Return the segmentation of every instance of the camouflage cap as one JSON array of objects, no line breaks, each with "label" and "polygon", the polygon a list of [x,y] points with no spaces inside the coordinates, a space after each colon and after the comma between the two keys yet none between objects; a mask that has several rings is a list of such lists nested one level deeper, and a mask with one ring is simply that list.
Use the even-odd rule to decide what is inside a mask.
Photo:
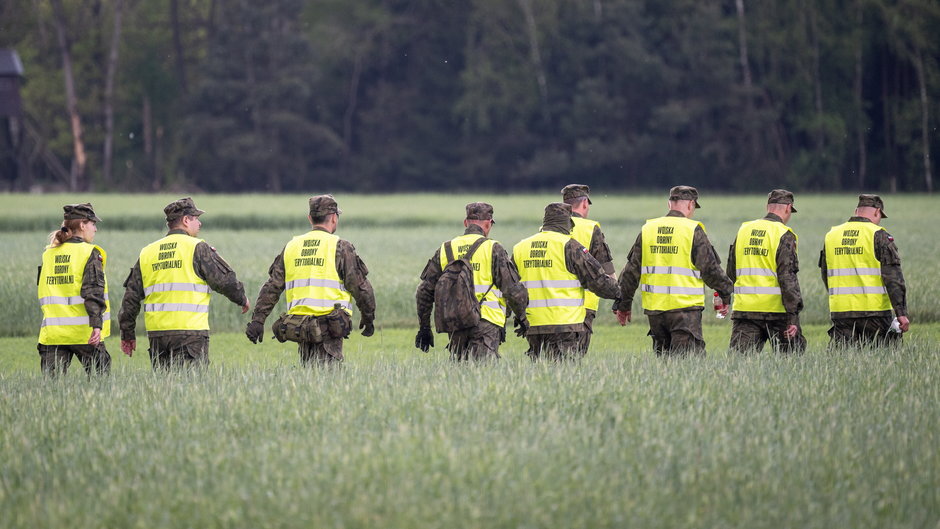
[{"label": "camouflage cap", "polygon": [[561,190],[563,200],[581,197],[588,197],[588,204],[592,204],[589,196],[590,188],[588,185],[578,184],[569,184]]},{"label": "camouflage cap", "polygon": [[198,209],[195,205],[191,197],[185,197],[170,203],[164,209],[167,223],[168,222],[175,220],[184,216],[199,216],[205,213],[205,211]]},{"label": "camouflage cap", "polygon": [[674,186],[670,191],[669,200],[673,201],[680,200],[691,200],[695,202],[695,207],[700,209],[701,205],[697,202],[698,193],[696,188],[689,186]]},{"label": "camouflage cap", "polygon": [[883,201],[880,196],[873,194],[860,194],[858,203],[857,207],[874,207],[880,209],[883,218],[888,218],[884,210],[884,206]]},{"label": "camouflage cap", "polygon": [[543,221],[543,225],[560,224],[572,224],[571,217],[571,205],[564,203],[550,203],[545,208]]},{"label": "camouflage cap", "polygon": [[[782,189],[774,189],[768,195],[768,204],[787,204],[794,205],[794,196],[792,192]],[[794,207],[790,210],[795,213],[798,210]]]},{"label": "camouflage cap", "polygon": [[493,206],[484,202],[474,202],[466,205],[466,220],[489,220],[495,222],[493,215]]},{"label": "camouflage cap", "polygon": [[63,206],[64,214],[64,220],[90,220],[94,222],[101,222],[100,218],[96,216],[91,203],[82,203],[80,204],[72,204]]},{"label": "camouflage cap", "polygon": [[309,199],[309,213],[312,218],[324,217],[330,214],[335,214],[339,215],[343,213],[338,207],[338,205],[334,198],[331,194],[326,194],[322,195],[314,196]]}]

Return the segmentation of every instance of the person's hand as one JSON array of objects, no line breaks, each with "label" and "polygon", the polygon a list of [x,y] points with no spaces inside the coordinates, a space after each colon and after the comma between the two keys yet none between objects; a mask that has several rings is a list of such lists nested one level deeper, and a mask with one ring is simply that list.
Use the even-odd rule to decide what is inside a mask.
[{"label": "person's hand", "polygon": [[904,333],[908,332],[910,327],[910,319],[906,316],[898,316],[897,318],[901,332]]},{"label": "person's hand", "polygon": [[730,309],[730,305],[728,304],[724,304],[719,307],[717,312],[723,317],[727,317],[729,313]]},{"label": "person's hand", "polygon": [[432,331],[429,327],[421,327],[418,332],[415,339],[415,347],[426,353],[428,352],[431,347],[434,347],[434,339]]},{"label": "person's hand", "polygon": [[255,344],[259,343],[263,341],[264,325],[260,322],[252,321],[247,324],[246,331],[246,336],[251,342]]},{"label": "person's hand", "polygon": [[242,308],[242,314],[243,314],[247,313],[250,309],[250,302],[246,297],[245,301],[241,308]]},{"label": "person's hand", "polygon": [[93,328],[93,329],[87,343],[91,345],[98,345],[102,341],[101,334],[101,328]]},{"label": "person's hand", "polygon": [[371,337],[374,333],[374,320],[370,319],[366,319],[365,317],[361,317],[359,325],[359,329],[362,329],[362,336],[367,337]]},{"label": "person's hand", "polygon": [[516,336],[523,338],[526,337],[527,332],[529,328],[529,323],[525,317],[521,318],[516,317],[514,321],[515,331]]},{"label": "person's hand", "polygon": [[632,320],[632,311],[625,311],[619,310],[615,312],[618,321],[621,326],[624,326]]},{"label": "person's hand", "polygon": [[785,338],[789,339],[793,339],[797,335],[799,331],[799,326],[790,324],[792,325],[788,325],[783,334]]},{"label": "person's hand", "polygon": [[133,357],[133,353],[136,348],[136,340],[121,340],[121,351],[129,357]]}]

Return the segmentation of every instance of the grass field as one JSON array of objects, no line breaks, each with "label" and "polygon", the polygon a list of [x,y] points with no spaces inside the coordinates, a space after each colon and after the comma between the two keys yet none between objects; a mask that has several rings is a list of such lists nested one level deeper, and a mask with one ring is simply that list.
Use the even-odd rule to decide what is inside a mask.
[{"label": "grass field", "polygon": [[[213,302],[212,364],[207,373],[151,374],[144,346],[132,359],[121,356],[115,337],[108,340],[115,367],[109,379],[86,379],[76,361],[69,376],[52,381],[40,377],[34,338],[40,315],[35,300],[35,270],[45,234],[55,228],[62,203],[90,199],[103,219],[98,241],[109,252],[112,299],[120,300],[120,284],[140,247],[161,235],[160,209],[175,196],[2,196],[0,227],[8,251],[1,256],[0,299],[4,312],[0,340],[0,527],[808,527],[940,527],[940,308],[937,303],[940,242],[925,230],[927,198],[888,197],[886,226],[899,241],[908,282],[913,328],[898,351],[826,352],[825,300],[815,264],[824,231],[849,216],[855,203],[850,196],[797,196],[798,213],[791,224],[799,235],[809,351],[800,357],[726,355],[730,323],[706,317],[705,335],[710,354],[704,359],[661,361],[652,356],[643,318],[623,329],[608,316],[597,329],[591,354],[579,365],[533,365],[524,357],[522,340],[510,338],[497,365],[455,366],[447,360],[441,336],[432,355],[413,349],[415,277],[440,241],[459,232],[463,203],[482,198],[495,204],[498,223],[492,235],[507,246],[538,229],[542,205],[556,197],[410,195],[337,197],[344,212],[338,234],[354,242],[370,268],[379,303],[377,335],[367,340],[356,334],[346,342],[347,363],[339,370],[300,369],[294,348],[270,340],[252,346],[240,332],[246,318],[222,298]],[[207,212],[202,235],[232,263],[253,297],[264,280],[268,264],[291,234],[303,231],[304,197],[195,197]],[[596,197],[592,216],[603,223],[619,270],[643,220],[662,213],[662,197]],[[738,223],[762,214],[762,197],[705,196],[700,216],[723,259]]]}]

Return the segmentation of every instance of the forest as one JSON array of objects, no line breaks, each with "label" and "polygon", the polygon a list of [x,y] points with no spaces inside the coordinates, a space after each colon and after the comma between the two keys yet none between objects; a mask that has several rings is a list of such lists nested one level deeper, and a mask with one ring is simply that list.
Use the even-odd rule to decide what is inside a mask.
[{"label": "forest", "polygon": [[933,192],[932,155],[940,150],[937,130],[940,84],[940,3],[932,0],[463,0],[6,0],[0,4],[0,48],[14,50],[22,62],[22,115],[0,118],[0,191],[154,191],[257,192],[326,191],[553,190],[575,180],[605,191],[661,189],[677,182],[731,192],[783,187],[801,191]]}]

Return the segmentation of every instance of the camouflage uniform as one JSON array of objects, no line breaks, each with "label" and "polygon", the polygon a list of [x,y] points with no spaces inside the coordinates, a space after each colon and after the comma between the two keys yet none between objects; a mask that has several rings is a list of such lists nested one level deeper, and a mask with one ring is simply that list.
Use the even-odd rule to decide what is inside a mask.
[{"label": "camouflage uniform", "polygon": [[[705,354],[705,344],[702,333],[702,306],[693,306],[671,310],[643,310],[649,319],[650,329],[648,335],[652,338],[654,351],[658,356],[690,353],[697,354]],[[701,227],[695,227],[691,252],[691,261],[701,273],[701,277],[707,286],[718,292],[724,304],[730,304],[733,284],[720,265],[720,259],[704,231]],[[619,277],[621,300],[614,302],[613,311],[631,311],[634,294],[639,285],[642,265],[642,231],[638,236],[628,255],[627,262]],[[670,200],[695,200],[696,208],[700,207],[697,202],[697,189],[685,186],[677,186],[671,190]],[[677,217],[685,217],[680,211],[670,210],[666,216]]]},{"label": "camouflage uniform", "polygon": [[[451,354],[451,359],[455,361],[499,359],[498,347],[505,339],[505,329],[482,318],[477,325],[471,328],[450,333],[447,348]],[[524,318],[528,297],[526,289],[520,282],[518,271],[505,250],[499,243],[493,243],[491,259],[494,287],[502,292],[509,309],[514,313]],[[429,336],[431,332],[431,315],[434,302],[436,284],[442,274],[440,248],[438,248],[427,264],[420,277],[421,281],[416,291],[417,312],[419,323],[419,335]],[[467,220],[493,220],[493,207],[485,203],[471,203],[466,206]],[[475,234],[486,236],[482,227],[476,224],[468,223],[463,235]],[[416,345],[421,348],[416,338]],[[429,344],[433,345],[433,338]]]},{"label": "camouflage uniform", "polygon": [[[606,242],[605,237],[599,225],[595,225],[588,252],[600,263],[605,273],[612,276],[616,273],[609,247]],[[590,189],[587,185],[571,184],[562,189],[562,194],[564,202],[579,197],[586,197],[589,204],[593,204],[589,197]],[[585,326],[585,332],[581,335],[582,339],[581,349],[587,354],[593,332],[593,322],[596,316],[596,311],[592,309],[586,309]],[[572,217],[582,217],[579,213],[572,212]]]},{"label": "camouflage uniform", "polygon": [[[361,315],[360,328],[367,327],[371,331],[362,333],[370,337],[375,315],[376,304],[372,284],[367,280],[368,268],[357,254],[353,244],[341,238],[337,243],[335,260],[337,272],[345,288],[356,302]],[[286,286],[284,258],[284,249],[269,267],[269,278],[260,289],[249,326],[249,340],[252,326],[259,327],[262,334],[264,322],[276,305]],[[307,366],[329,364],[343,361],[343,337],[334,337],[324,331],[322,335],[323,341],[319,343],[298,342],[298,351],[302,365]],[[310,216],[315,218],[342,213],[331,195],[320,195],[309,199]],[[322,329],[326,329],[325,315],[314,319]],[[328,232],[324,227],[314,225],[313,230]],[[346,321],[346,328],[352,328],[352,321]],[[350,318],[345,311],[341,311],[346,319]]]},{"label": "camouflage uniform", "polygon": [[[902,333],[889,331],[893,320],[891,310],[885,311],[854,311],[830,313],[832,325],[828,332],[830,337],[829,347],[864,346],[881,346],[901,343]],[[906,285],[901,266],[901,259],[893,237],[886,230],[880,230],[874,234],[874,249],[876,257],[881,264],[881,276],[895,315],[899,317],[908,315],[906,299]],[[862,194],[859,198],[858,206],[876,207],[882,210],[882,218],[887,218],[883,211],[883,201],[876,195]],[[829,288],[828,269],[825,248],[820,253],[819,264],[822,280],[827,289]],[[854,216],[848,220],[854,222],[871,222],[869,218]]]},{"label": "camouflage uniform", "polygon": [[[769,340],[775,352],[788,353],[802,353],[806,346],[806,340],[800,328],[799,315],[803,308],[803,303],[797,275],[799,268],[796,236],[790,232],[782,234],[776,255],[776,271],[785,313],[732,311],[732,333],[729,348],[741,352],[760,351]],[[735,282],[737,278],[736,251],[737,241],[733,241],[729,249],[729,255],[726,267],[727,274],[731,281]],[[767,203],[782,204],[793,204],[793,195],[789,191],[775,190],[770,193]],[[795,325],[798,329],[797,335],[792,338],[787,338],[784,333],[789,325]],[[782,219],[774,213],[766,213],[765,220],[784,223]]]},{"label": "camouflage uniform", "polygon": [[[106,375],[110,372],[112,359],[103,341],[96,345],[87,344],[65,345],[50,345],[36,344],[41,361],[41,369],[44,374],[55,376],[60,369],[63,374],[67,373],[73,356],[77,357],[88,375],[94,373]],[[105,277],[102,257],[98,249],[93,249],[85,265],[80,294],[84,301],[84,306],[89,318],[89,326],[93,329],[101,329],[103,324],[103,314],[105,310]],[[64,206],[64,220],[85,219],[100,222],[90,203]],[[76,236],[67,240],[64,244],[85,242],[81,237]],[[41,275],[41,264],[37,274],[37,284]]]},{"label": "camouflage uniform", "polygon": [[[209,330],[164,330],[147,332],[152,369],[188,366],[206,367],[209,363]],[[244,306],[249,303],[242,284],[229,264],[207,243],[201,242],[196,245],[193,260],[194,271],[213,291],[221,294],[237,305]],[[118,318],[123,342],[136,340],[136,321],[145,295],[139,259],[132,268],[124,284],[125,292]],[[191,198],[184,198],[170,204],[164,209],[168,223],[185,215],[198,216],[205,212],[196,208]],[[166,235],[187,234],[183,229],[170,229]]]},{"label": "camouflage uniform", "polygon": [[[552,360],[579,360],[587,351],[582,347],[585,342],[583,336],[587,329],[584,323],[579,324],[530,326],[525,333],[529,346],[527,353],[534,362],[543,357]],[[575,275],[580,281],[584,288],[603,298],[614,299],[618,297],[620,292],[616,281],[606,273],[601,263],[590,254],[588,249],[572,238],[566,243],[564,251],[567,271]],[[546,207],[541,231],[552,231],[568,235],[573,225],[571,218],[570,204],[554,203]]]}]

